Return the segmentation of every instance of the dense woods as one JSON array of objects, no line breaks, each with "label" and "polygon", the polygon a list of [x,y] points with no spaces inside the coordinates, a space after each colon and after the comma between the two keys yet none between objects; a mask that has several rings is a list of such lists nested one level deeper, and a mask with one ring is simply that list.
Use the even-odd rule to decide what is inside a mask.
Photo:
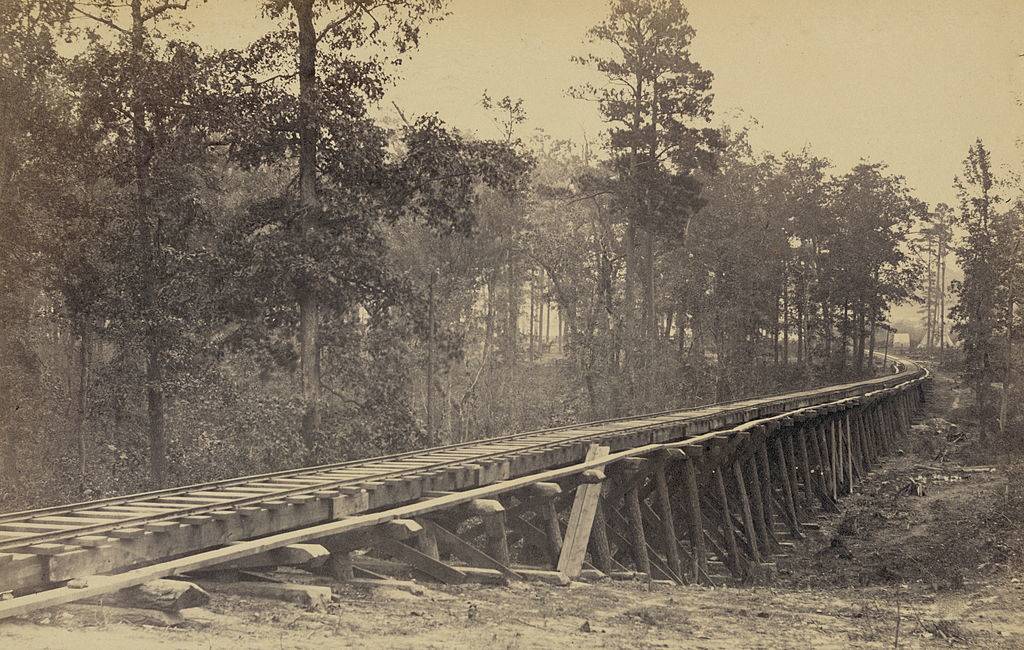
[{"label": "dense woods", "polygon": [[997,176],[991,154],[982,141],[978,140],[969,149],[963,168],[955,183],[960,206],[952,220],[965,233],[955,247],[957,260],[964,273],[963,279],[950,283],[957,300],[951,311],[955,332],[961,341],[962,357],[958,359],[960,374],[975,396],[974,413],[983,426],[979,429],[983,443],[990,431],[996,430],[1001,443],[1021,444],[1021,435],[1007,436],[1011,422],[1019,417],[1020,385],[1015,381],[1014,370],[1020,368],[1020,352],[1014,344],[1021,331],[1021,316],[1016,309],[1024,279],[1024,227],[1019,186]]},{"label": "dense woods", "polygon": [[458,441],[565,422],[712,402],[872,373],[891,305],[920,296],[932,324],[947,312],[936,307],[953,220],[968,234],[957,253],[965,273],[954,314],[981,403],[1012,353],[1014,286],[1020,291],[1019,210],[997,211],[986,149],[976,144],[960,182],[961,210],[930,212],[899,175],[877,160],[842,169],[810,150],[776,154],[753,149],[743,124],[725,125],[714,117],[714,76],[690,56],[696,33],[680,0],[615,0],[581,47],[579,63],[603,76],[606,83],[570,89],[575,96],[594,101],[610,128],[596,144],[520,134],[528,106],[513,97],[484,97],[480,109],[494,116],[494,138],[473,137],[446,124],[443,115],[410,115],[390,110],[388,92],[399,69],[444,12],[442,0],[265,0],[260,8],[277,26],[242,50],[215,51],[189,40],[187,0],[7,0],[0,4],[0,400],[0,503],[9,508],[55,498],[70,500]]}]

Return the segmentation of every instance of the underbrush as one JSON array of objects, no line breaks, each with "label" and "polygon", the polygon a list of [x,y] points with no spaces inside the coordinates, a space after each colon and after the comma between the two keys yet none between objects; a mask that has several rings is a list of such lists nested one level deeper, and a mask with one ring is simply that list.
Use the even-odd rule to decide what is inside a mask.
[{"label": "underbrush", "polygon": [[889,459],[842,504],[843,513],[823,528],[830,531],[816,544],[797,545],[796,561],[787,562],[782,575],[798,586],[820,586],[823,582],[834,587],[905,585],[937,591],[957,590],[979,581],[999,579],[1024,567],[1024,455],[979,446],[977,431],[932,416],[915,425],[911,433],[900,442],[901,450]]}]

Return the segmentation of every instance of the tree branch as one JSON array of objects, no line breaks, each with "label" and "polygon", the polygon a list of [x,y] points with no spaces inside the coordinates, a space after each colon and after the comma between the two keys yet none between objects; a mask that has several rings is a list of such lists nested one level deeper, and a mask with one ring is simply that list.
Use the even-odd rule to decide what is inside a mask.
[{"label": "tree branch", "polygon": [[142,15],[142,21],[146,22],[172,9],[177,9],[184,10],[188,8],[189,0],[184,0],[180,2],[170,2],[154,7]]},{"label": "tree branch", "polygon": [[90,19],[105,25],[123,34],[128,35],[130,34],[129,30],[122,27],[111,20],[87,12],[83,10],[78,6],[73,4],[72,9],[78,13]]}]

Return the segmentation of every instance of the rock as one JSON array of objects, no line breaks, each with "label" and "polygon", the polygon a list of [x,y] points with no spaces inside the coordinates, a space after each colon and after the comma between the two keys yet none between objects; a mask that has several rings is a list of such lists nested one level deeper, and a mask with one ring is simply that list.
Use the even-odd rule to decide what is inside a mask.
[{"label": "rock", "polygon": [[138,586],[120,590],[114,593],[85,600],[91,603],[167,611],[178,611],[182,609],[203,606],[209,602],[209,594],[194,583],[180,580],[158,579]]},{"label": "rock", "polygon": [[420,597],[408,591],[399,588],[383,587],[378,587],[373,589],[373,595],[376,597],[392,600],[409,601],[415,601],[420,599]]},{"label": "rock", "polygon": [[243,596],[252,596],[282,600],[295,603],[311,609],[324,607],[331,602],[332,592],[329,587],[296,584],[292,583],[254,582],[243,581],[237,582],[223,582],[210,581],[202,583],[203,587],[210,591]]}]

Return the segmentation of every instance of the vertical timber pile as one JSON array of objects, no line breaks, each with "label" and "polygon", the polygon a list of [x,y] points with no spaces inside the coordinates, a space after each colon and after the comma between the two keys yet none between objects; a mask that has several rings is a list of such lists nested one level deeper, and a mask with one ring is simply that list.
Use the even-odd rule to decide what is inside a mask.
[{"label": "vertical timber pile", "polygon": [[803,537],[810,518],[818,512],[837,513],[841,496],[850,494],[885,454],[894,451],[898,437],[907,433],[925,394],[922,386],[904,390],[891,389],[821,407],[803,409],[790,417],[768,420],[734,432],[661,451],[652,457],[625,459],[609,465],[609,481],[599,489],[600,500],[594,512],[588,559],[604,573],[634,575],[680,583],[717,583],[730,580],[755,580],[772,570],[771,557]]}]

